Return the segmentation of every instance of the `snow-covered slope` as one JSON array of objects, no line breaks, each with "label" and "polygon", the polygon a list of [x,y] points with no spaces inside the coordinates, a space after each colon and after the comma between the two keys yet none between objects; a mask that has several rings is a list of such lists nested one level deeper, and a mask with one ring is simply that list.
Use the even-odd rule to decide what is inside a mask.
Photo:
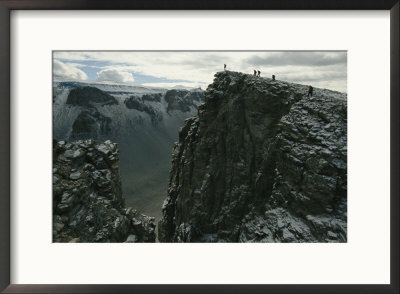
[{"label": "snow-covered slope", "polygon": [[111,84],[109,83],[92,81],[88,82],[80,81],[81,82],[69,81],[55,81],[53,84],[54,87],[61,89],[71,89],[84,86],[88,86],[95,87],[101,90],[109,93],[120,94],[132,94],[155,93],[164,92],[168,90],[164,88],[151,87],[147,87],[140,85],[136,85],[120,83]]}]

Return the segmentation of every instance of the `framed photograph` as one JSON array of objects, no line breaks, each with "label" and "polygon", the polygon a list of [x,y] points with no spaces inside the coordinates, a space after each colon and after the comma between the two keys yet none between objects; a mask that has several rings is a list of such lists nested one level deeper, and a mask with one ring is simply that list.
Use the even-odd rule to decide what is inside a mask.
[{"label": "framed photograph", "polygon": [[1,233],[1,290],[5,293],[223,293],[399,293],[399,201],[399,184],[399,1],[351,1],[340,3],[330,1],[245,3],[199,2],[183,3],[104,1],[0,1],[1,114]]}]

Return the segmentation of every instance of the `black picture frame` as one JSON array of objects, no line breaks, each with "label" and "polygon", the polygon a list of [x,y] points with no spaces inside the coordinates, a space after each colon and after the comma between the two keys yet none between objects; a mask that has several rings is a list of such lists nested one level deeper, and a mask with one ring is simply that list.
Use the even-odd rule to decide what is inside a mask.
[{"label": "black picture frame", "polygon": [[[218,0],[173,0],[169,1],[159,0],[148,1],[144,0],[125,1],[119,0],[0,0],[0,132],[1,136],[0,145],[0,290],[4,293],[399,293],[399,0],[389,0],[276,0],[260,2],[256,0],[232,0],[228,1]],[[233,10],[349,10],[390,10],[390,65],[391,69],[390,100],[391,145],[390,149],[391,163],[391,187],[390,230],[391,234],[390,245],[390,284],[386,285],[355,284],[351,285],[226,285],[70,285],[30,285],[10,284],[10,153],[10,10],[48,10],[50,9],[63,10],[84,10],[88,9],[107,10],[123,9],[192,10],[216,9]]]}]

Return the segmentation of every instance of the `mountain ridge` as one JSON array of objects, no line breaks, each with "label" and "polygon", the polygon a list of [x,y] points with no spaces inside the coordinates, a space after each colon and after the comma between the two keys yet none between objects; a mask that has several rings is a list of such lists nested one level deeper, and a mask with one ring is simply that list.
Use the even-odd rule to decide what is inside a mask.
[{"label": "mountain ridge", "polygon": [[187,119],[179,134],[179,140],[174,146],[167,197],[163,206],[163,216],[159,223],[159,238],[161,242],[347,242],[347,94],[314,87],[314,97],[306,98],[308,86],[263,78],[236,72],[225,71],[216,73],[214,81],[205,92],[205,103],[199,106],[197,116]]}]

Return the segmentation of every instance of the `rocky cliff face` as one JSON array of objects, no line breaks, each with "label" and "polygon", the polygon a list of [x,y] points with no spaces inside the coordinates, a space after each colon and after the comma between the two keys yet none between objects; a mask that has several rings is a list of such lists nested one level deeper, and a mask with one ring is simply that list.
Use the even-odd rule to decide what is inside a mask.
[{"label": "rocky cliff face", "polygon": [[199,107],[198,116],[187,120],[179,135],[179,141],[174,146],[167,199],[163,206],[163,216],[159,224],[159,239],[163,242],[347,242],[347,98],[345,94],[316,88],[312,99],[306,97],[307,86],[259,78],[249,75],[227,71],[216,74],[215,79],[205,93],[205,103]]},{"label": "rocky cliff face", "polygon": [[102,144],[90,139],[66,143],[65,141],[54,141],[53,150],[53,242],[155,242],[155,228],[154,219],[139,213],[131,208],[125,208],[122,195],[119,168],[119,152],[116,145],[108,140]]}]

